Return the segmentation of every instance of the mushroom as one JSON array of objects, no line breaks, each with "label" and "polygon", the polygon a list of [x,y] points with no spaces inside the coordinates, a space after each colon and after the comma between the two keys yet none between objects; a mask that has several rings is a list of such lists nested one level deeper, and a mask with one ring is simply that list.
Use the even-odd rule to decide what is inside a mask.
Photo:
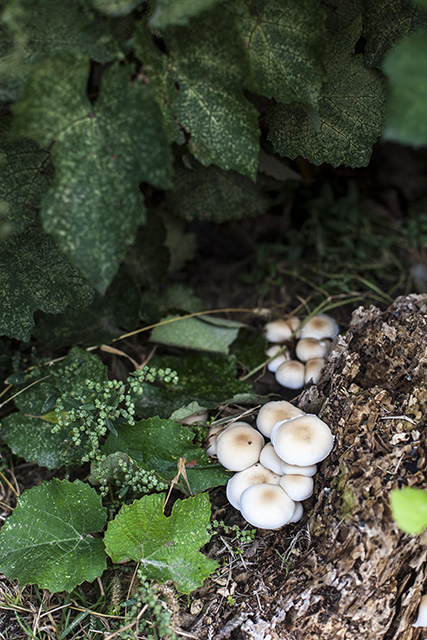
[{"label": "mushroom", "polygon": [[305,369],[303,364],[295,360],[291,360],[284,363],[276,370],[275,375],[277,382],[282,386],[292,389],[301,389],[304,385],[304,381]]},{"label": "mushroom", "polygon": [[273,345],[266,350],[266,355],[270,358],[277,355],[274,359],[267,363],[267,369],[271,372],[275,373],[278,367],[285,362],[291,359],[290,354],[288,349],[285,349],[282,353],[282,347],[279,345]]},{"label": "mushroom", "polygon": [[279,484],[282,488],[289,496],[292,499],[299,502],[306,499],[312,495],[314,485],[313,478],[311,477],[300,475],[283,475],[280,480]]},{"label": "mushroom", "polygon": [[183,425],[188,426],[193,424],[197,422],[205,422],[209,419],[209,414],[207,410],[202,410],[204,411],[197,412],[177,421],[178,422]]},{"label": "mushroom", "polygon": [[310,477],[314,476],[317,470],[317,465],[315,464],[307,466],[303,466],[291,465],[284,461],[281,461],[281,475],[289,475],[294,474],[306,476]]},{"label": "mushroom", "polygon": [[304,415],[304,412],[287,401],[271,401],[262,406],[258,414],[256,424],[259,431],[267,437],[271,437],[271,433],[274,426],[277,422],[289,419],[298,416]]},{"label": "mushroom", "polygon": [[274,429],[272,436],[272,441],[277,454],[287,463],[300,466],[307,466],[315,464],[324,459],[331,452],[334,442],[334,438],[327,424],[320,419],[315,415],[307,414],[284,422]]},{"label": "mushroom", "polygon": [[206,454],[210,457],[216,456],[216,440],[220,433],[224,429],[222,425],[217,425],[209,427],[206,438],[205,443],[205,448]]},{"label": "mushroom", "polygon": [[245,422],[235,422],[218,435],[216,442],[216,454],[220,463],[227,469],[234,471],[240,471],[247,468],[258,462],[261,450],[264,445],[264,439],[261,433]]},{"label": "mushroom", "polygon": [[290,339],[293,333],[296,332],[301,323],[299,319],[295,317],[290,317],[286,319],[280,319],[266,323],[264,327],[264,331],[267,341],[277,343],[282,343]]},{"label": "mushroom", "polygon": [[310,383],[316,384],[319,382],[320,376],[325,363],[325,358],[314,358],[307,361],[305,365],[305,376],[304,381],[306,385]]},{"label": "mushroom", "polygon": [[415,627],[427,627],[427,595],[423,595],[420,601],[417,618],[415,622],[412,626]]},{"label": "mushroom", "polygon": [[282,462],[280,458],[275,451],[272,443],[270,442],[265,445],[261,451],[259,460],[262,465],[268,469],[279,475],[283,474],[282,473],[281,466]]},{"label": "mushroom", "polygon": [[258,484],[279,484],[280,476],[264,466],[260,463],[257,463],[233,475],[227,483],[226,494],[228,500],[232,506],[239,510],[240,510],[240,499],[243,492],[244,491],[251,486]]},{"label": "mushroom", "polygon": [[302,518],[303,512],[304,510],[302,505],[301,502],[296,502],[295,505],[295,510],[294,514],[289,522],[289,523],[293,523],[297,522]]},{"label": "mushroom", "polygon": [[296,346],[295,351],[297,358],[302,362],[306,362],[311,359],[318,358],[323,358],[327,355],[328,349],[328,345],[325,341],[312,338],[303,338],[298,341]]},{"label": "mushroom", "polygon": [[254,485],[245,490],[242,494],[240,500],[240,510],[244,518],[253,526],[264,529],[277,529],[290,522],[295,512],[295,503],[278,484],[275,485],[262,483]]},{"label": "mushroom", "polygon": [[323,338],[335,338],[339,332],[339,328],[337,323],[334,318],[326,314],[321,314],[321,313],[313,316],[302,326],[298,333],[298,338],[314,338],[320,340]]}]

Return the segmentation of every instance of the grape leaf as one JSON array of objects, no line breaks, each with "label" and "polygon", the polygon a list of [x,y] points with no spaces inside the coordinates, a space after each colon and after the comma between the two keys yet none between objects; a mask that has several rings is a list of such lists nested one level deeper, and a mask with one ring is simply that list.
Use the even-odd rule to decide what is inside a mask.
[{"label": "grape leaf", "polygon": [[3,44],[2,59],[0,63],[0,85],[6,86],[6,100],[16,100],[30,72],[33,63],[45,56],[53,57],[61,53],[82,53],[103,64],[112,60],[117,56],[107,20],[82,6],[81,2],[59,2],[55,0],[9,0],[0,18],[5,25],[0,40]]},{"label": "grape leaf", "polygon": [[237,34],[228,16],[223,12],[214,10],[192,20],[187,28],[169,28],[163,33],[170,56],[169,72],[178,86],[168,93],[168,100],[179,122],[190,135],[189,149],[204,166],[214,164],[226,170],[233,169],[254,179],[257,171],[259,147],[258,112],[246,99],[243,94],[244,82],[248,72],[244,49],[239,45]]},{"label": "grape leaf", "polygon": [[76,586],[86,580],[90,582],[100,576],[106,567],[106,557],[103,540],[92,535],[97,532],[102,531],[106,522],[106,511],[101,504],[101,499],[92,488],[78,480],[72,483],[65,480],[61,481],[55,479],[25,491],[20,497],[13,513],[6,521],[0,532],[0,571],[11,579],[17,579],[21,586],[30,583],[54,592],[63,591],[70,591]]},{"label": "grape leaf", "polygon": [[147,383],[143,384],[143,394],[134,398],[138,415],[148,418],[153,415],[157,415],[163,418],[169,418],[177,411],[193,402],[197,402],[200,408],[215,408],[220,404],[236,402],[257,404],[258,397],[253,393],[252,386],[249,382],[242,382],[236,379],[237,371],[236,358],[232,356],[225,356],[218,354],[195,353],[190,355],[180,356],[156,356],[149,362],[153,366],[164,369],[169,368],[177,372],[179,380],[177,384],[166,388],[162,386],[154,386]]},{"label": "grape leaf", "polygon": [[188,25],[189,19],[209,9],[223,0],[181,0],[177,3],[176,0],[156,0],[155,10],[150,19],[150,26],[162,29],[168,26],[175,25]]},{"label": "grape leaf", "polygon": [[6,218],[10,226],[9,230],[16,233],[21,231],[36,220],[42,197],[48,189],[52,181],[53,175],[53,168],[51,164],[49,152],[40,148],[33,140],[23,139],[19,141],[9,139],[12,121],[11,117],[5,116],[0,119],[0,163],[2,174],[2,180],[0,184],[0,201],[7,203]]},{"label": "grape leaf", "polygon": [[207,315],[202,317],[185,318],[175,320],[171,317],[163,319],[162,322],[167,322],[154,328],[151,334],[150,341],[162,344],[184,348],[188,348],[208,352],[228,353],[230,344],[234,341],[237,336],[239,330],[244,324]]},{"label": "grape leaf", "polygon": [[209,497],[205,494],[183,500],[178,500],[174,503],[170,517],[165,517],[163,513],[164,494],[153,494],[142,498],[122,507],[115,519],[109,523],[105,536],[106,551],[116,563],[132,559],[140,564],[148,578],[164,582],[172,579],[178,591],[187,594],[201,586],[204,580],[219,567],[217,562],[206,557],[197,550],[211,539],[207,529],[210,520],[211,510]]},{"label": "grape leaf", "polygon": [[192,161],[191,169],[182,167],[177,169],[175,173],[174,188],[166,194],[167,201],[174,214],[188,220],[199,219],[219,223],[230,220],[237,220],[262,214],[266,211],[269,201],[259,190],[251,180],[234,171],[225,171],[216,166],[204,167]]},{"label": "grape leaf", "polygon": [[427,526],[427,492],[423,490],[411,487],[397,490],[392,490],[390,494],[390,499],[393,517],[398,525],[405,533],[416,534],[422,533]]},{"label": "grape leaf", "polygon": [[36,317],[36,324],[33,334],[37,339],[55,349],[76,344],[89,345],[107,343],[126,332],[136,329],[139,322],[139,312],[141,297],[139,289],[125,267],[121,267],[104,295],[96,293],[90,305],[79,309],[67,308],[63,314],[47,314],[39,312]]},{"label": "grape leaf", "polygon": [[44,232],[38,224],[29,225],[22,233],[8,235],[0,244],[0,333],[25,341],[29,340],[34,323],[33,318],[35,310],[41,310],[47,313],[62,313],[67,306],[83,307],[89,304],[93,296],[93,289],[58,249],[51,237]]},{"label": "grape leaf", "polygon": [[330,40],[331,48],[326,63],[329,79],[322,92],[317,111],[308,109],[300,104],[287,105],[277,104],[271,108],[268,117],[270,128],[268,138],[272,141],[275,151],[292,159],[301,154],[314,164],[330,163],[334,167],[344,164],[354,167],[366,166],[370,159],[372,147],[382,130],[385,96],[383,78],[374,70],[365,68],[362,55],[353,55],[354,45],[361,35],[361,21],[359,16],[347,27],[332,35]]},{"label": "grape leaf", "polygon": [[394,48],[398,42],[415,30],[427,26],[427,12],[417,7],[409,0],[378,0],[374,2],[367,0],[363,0],[364,35],[367,41],[365,52],[365,62],[370,66],[380,66],[386,54]]},{"label": "grape leaf", "polygon": [[259,0],[255,3],[248,0],[234,0],[226,5],[226,11],[237,27],[243,47],[248,56],[250,73],[246,81],[246,87],[255,93],[287,103],[297,101],[316,106],[318,101],[321,87],[326,77],[322,62],[326,45],[325,15],[320,4],[307,0]]},{"label": "grape leaf", "polygon": [[86,441],[83,437],[80,447],[70,446],[69,427],[65,426],[57,433],[52,433],[52,426],[55,421],[54,417],[45,414],[44,407],[47,400],[53,396],[59,397],[63,392],[76,397],[84,392],[86,378],[101,383],[106,380],[106,368],[96,356],[82,349],[75,347],[69,351],[64,360],[45,368],[24,378],[25,385],[38,380],[40,381],[17,395],[14,401],[18,411],[13,413],[2,419],[0,429],[2,440],[18,455],[31,462],[35,462],[50,469],[58,468],[63,465],[79,464],[86,451]]},{"label": "grape leaf", "polygon": [[[141,468],[147,471],[155,470],[160,480],[169,483],[177,474],[178,458],[186,458],[186,471],[190,487],[193,493],[198,493],[212,487],[225,484],[229,478],[229,474],[221,465],[213,463],[204,450],[193,445],[194,433],[189,429],[173,421],[153,417],[138,422],[134,425],[123,425],[119,427],[117,435],[110,434],[103,448],[103,453],[109,454],[118,451],[128,454],[137,464]],[[188,494],[188,487],[181,477],[176,486],[183,492]]]},{"label": "grape leaf", "polygon": [[383,135],[385,139],[418,147],[427,145],[427,123],[426,119],[427,99],[427,85],[425,81],[425,71],[427,63],[427,30],[423,29],[407,38],[399,44],[389,53],[384,62],[383,69],[389,80],[389,86],[386,119]]},{"label": "grape leaf", "polygon": [[102,294],[115,274],[126,248],[134,239],[137,227],[145,221],[145,208],[137,185],[142,180],[161,188],[170,186],[172,170],[172,157],[163,128],[161,113],[149,89],[137,79],[131,84],[129,77],[131,68],[112,65],[103,75],[100,95],[93,108],[85,93],[89,62],[84,58],[58,57],[45,61],[34,70],[15,109],[18,131],[37,140],[42,144],[55,142],[52,152],[56,173],[54,185],[44,198],[41,216],[45,230],[52,234],[61,249]]}]

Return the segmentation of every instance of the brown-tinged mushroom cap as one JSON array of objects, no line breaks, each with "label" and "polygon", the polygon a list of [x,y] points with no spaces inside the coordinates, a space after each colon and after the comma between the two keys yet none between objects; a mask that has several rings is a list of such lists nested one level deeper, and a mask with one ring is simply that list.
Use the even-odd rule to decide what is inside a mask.
[{"label": "brown-tinged mushroom cap", "polygon": [[308,320],[301,328],[298,333],[298,338],[314,338],[320,340],[323,338],[335,338],[339,332],[339,328],[337,323],[334,318],[326,314],[317,314]]},{"label": "brown-tinged mushroom cap", "polygon": [[319,382],[322,370],[324,366],[325,362],[325,358],[316,358],[308,360],[305,364],[305,384],[311,383],[316,384]]},{"label": "brown-tinged mushroom cap", "polygon": [[332,449],[334,441],[334,437],[331,432],[327,424],[313,414],[308,414],[303,416],[294,418],[279,425],[272,434],[272,441],[276,452],[282,460],[290,464],[301,466],[307,466],[315,464],[326,458]]},{"label": "brown-tinged mushroom cap", "polygon": [[290,522],[295,512],[295,503],[279,485],[265,484],[258,484],[250,487],[243,492],[240,499],[240,511],[247,522],[256,527],[266,529],[277,529]]},{"label": "brown-tinged mushroom cap", "polygon": [[277,422],[293,418],[294,417],[304,415],[304,412],[287,401],[272,401],[263,405],[258,414],[256,424],[257,422],[257,427],[266,437],[270,437],[272,429]]},{"label": "brown-tinged mushroom cap", "polygon": [[258,484],[279,484],[280,476],[264,466],[260,463],[256,463],[256,464],[233,475],[227,483],[226,492],[227,499],[234,508],[240,510],[240,498],[243,492],[249,487]]},{"label": "brown-tinged mushroom cap", "polygon": [[216,454],[219,461],[225,468],[234,471],[240,471],[255,464],[258,461],[261,450],[264,445],[264,439],[261,433],[248,424],[243,422],[236,422],[229,427],[217,437],[216,444]]},{"label": "brown-tinged mushroom cap", "polygon": [[304,385],[304,375],[305,371],[304,364],[295,360],[290,360],[281,365],[276,371],[275,374],[276,381],[282,386],[292,389],[301,389]]},{"label": "brown-tinged mushroom cap", "polygon": [[304,363],[311,359],[316,358],[323,358],[328,354],[329,346],[326,341],[314,339],[315,338],[302,338],[297,342],[295,350],[296,355],[299,360]]}]

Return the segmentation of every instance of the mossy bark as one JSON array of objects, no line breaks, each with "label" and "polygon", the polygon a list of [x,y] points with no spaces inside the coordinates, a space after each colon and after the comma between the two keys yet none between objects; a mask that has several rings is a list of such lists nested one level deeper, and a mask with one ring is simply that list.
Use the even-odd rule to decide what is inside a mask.
[{"label": "mossy bark", "polygon": [[298,406],[308,412],[318,414],[331,428],[336,437],[333,452],[320,466],[315,485],[315,495],[302,522],[275,532],[266,532],[258,543],[258,555],[247,560],[251,564],[245,579],[234,576],[239,592],[246,594],[234,610],[218,607],[215,617],[202,616],[192,629],[199,638],[262,640],[418,640],[427,636],[427,632],[413,627],[420,598],[426,589],[427,536],[407,536],[397,528],[391,517],[389,496],[391,489],[407,485],[427,488],[427,295],[400,297],[386,310],[360,308],[355,311],[348,331],[336,340],[319,384],[305,390],[298,399]]}]

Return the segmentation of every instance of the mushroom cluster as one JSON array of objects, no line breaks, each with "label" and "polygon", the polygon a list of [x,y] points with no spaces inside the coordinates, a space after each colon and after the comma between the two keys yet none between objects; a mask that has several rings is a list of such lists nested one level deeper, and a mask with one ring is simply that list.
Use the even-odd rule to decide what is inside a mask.
[{"label": "mushroom cluster", "polygon": [[[327,457],[333,447],[334,437],[326,424],[315,415],[305,413],[287,401],[274,401],[264,405],[259,412],[257,418],[257,429],[245,422],[234,422],[224,430],[208,433],[208,451],[211,456],[216,455],[219,461],[226,469],[237,472],[228,481],[226,494],[229,501],[252,526],[267,529],[277,529],[288,523],[296,522],[302,517],[303,509],[301,502],[313,494],[313,477],[317,469],[317,463]],[[265,438],[271,439],[266,444]]]},{"label": "mushroom cluster", "polygon": [[[267,366],[268,370],[274,373],[277,381],[280,385],[292,389],[299,389],[311,381],[317,385],[330,345],[331,339],[335,338],[340,331],[334,318],[326,314],[317,314],[302,325],[299,319],[295,317],[290,317],[286,319],[281,319],[267,323],[264,328],[267,341],[273,343],[266,351],[267,356],[272,359]],[[294,334],[298,340],[295,349],[295,359],[291,358],[290,348],[283,348],[283,344],[289,341]]]}]

